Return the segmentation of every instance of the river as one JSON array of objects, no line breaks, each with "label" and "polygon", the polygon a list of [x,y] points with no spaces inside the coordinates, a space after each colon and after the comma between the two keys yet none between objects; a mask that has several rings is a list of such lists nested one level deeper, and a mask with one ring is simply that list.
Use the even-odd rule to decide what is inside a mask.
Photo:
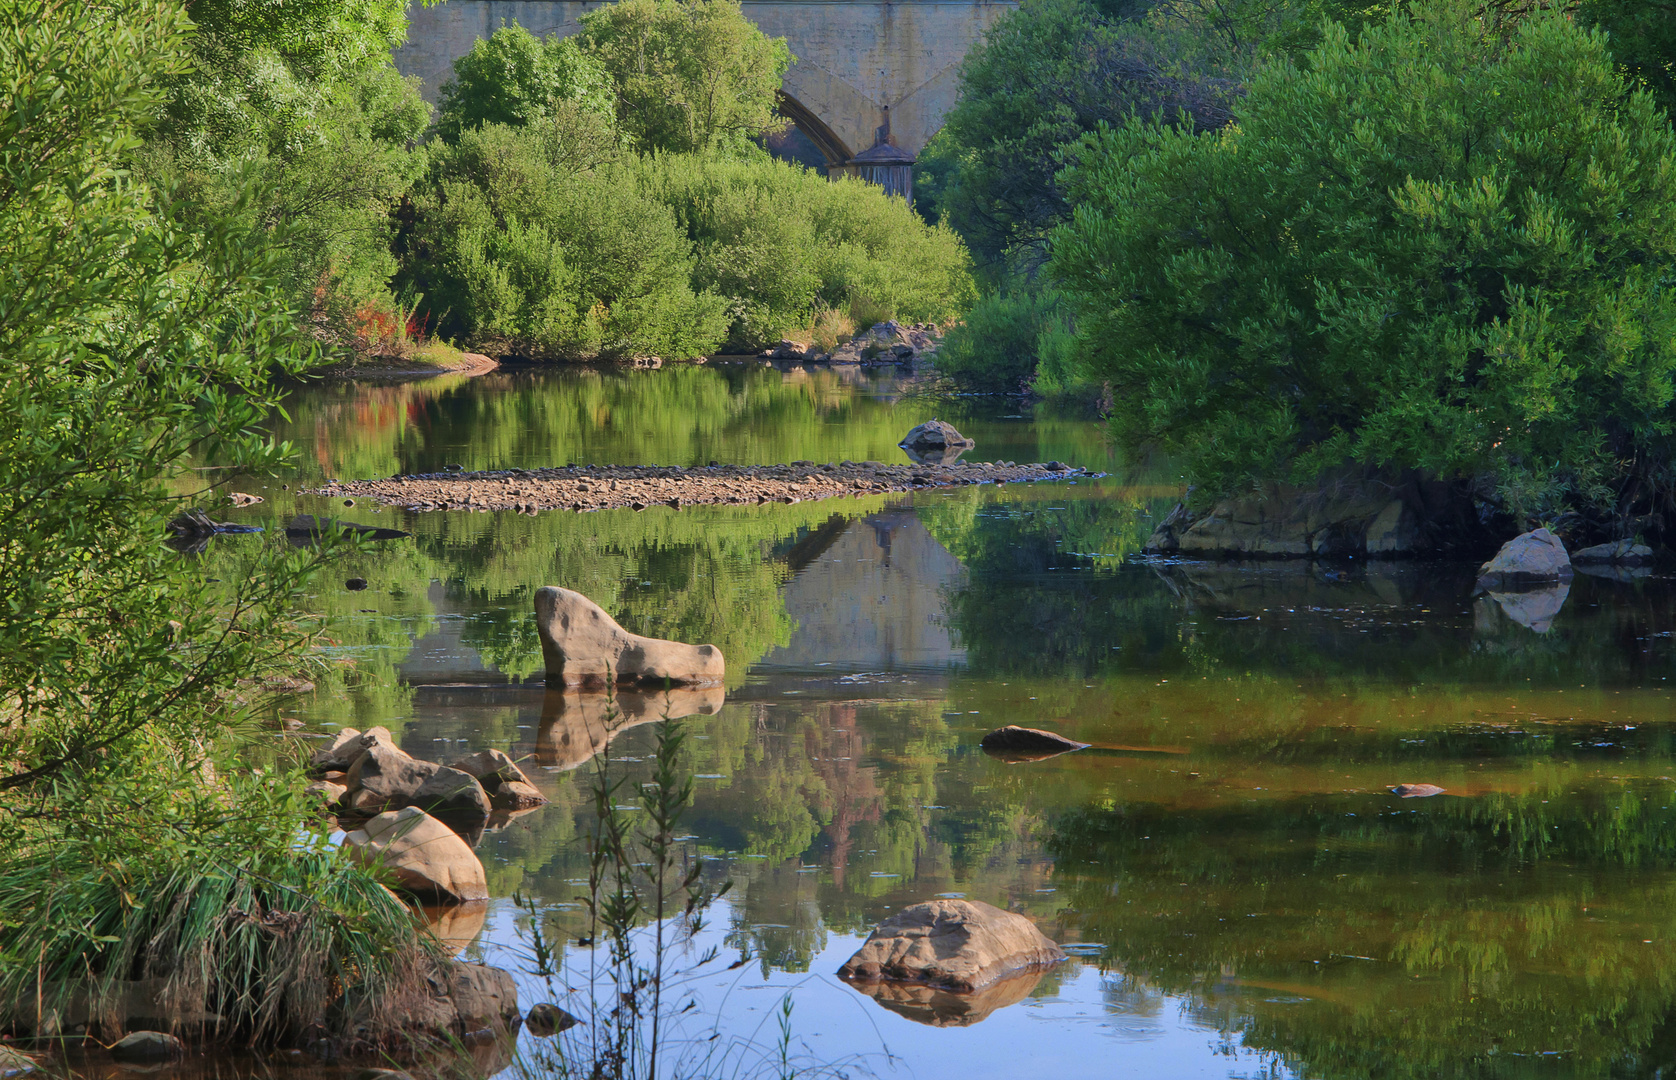
[{"label": "river", "polygon": [[[528,971],[528,899],[571,965],[587,962],[581,934],[590,761],[566,736],[575,706],[545,692],[530,597],[543,584],[580,589],[637,632],[721,646],[729,663],[726,691],[684,722],[695,789],[687,843],[735,884],[698,941],[743,964],[694,977],[678,1037],[689,1049],[775,1040],[781,1000],[790,994],[793,1058],[890,1078],[1649,1076],[1676,1058],[1676,716],[1672,700],[1676,591],[1666,577],[1577,580],[1536,603],[1472,596],[1472,567],[1455,564],[1219,565],[1144,561],[1136,551],[1181,490],[1167,468],[1129,467],[1111,454],[1099,423],[1001,400],[918,398],[889,377],[722,364],[647,371],[511,371],[410,382],[328,382],[297,390],[277,431],[300,448],[296,475],[239,484],[268,500],[235,520],[272,526],[297,511],[412,531],[350,559],[306,603],[338,619],[330,649],[353,664],[278,711],[311,733],[384,724],[412,755],[443,761],[490,746],[513,754],[552,801],[479,842],[495,901],[445,929],[468,956]],[[968,460],[1063,461],[1109,474],[1103,479],[754,506],[569,513],[409,513],[295,494],[312,483],[417,471],[601,464],[903,460],[897,439],[935,415],[978,441]],[[872,925],[907,904],[958,895],[1027,913],[1073,957],[988,1002],[878,1003],[834,977]],[[982,734],[1006,723],[1054,729],[1095,748],[1039,762],[1005,763],[978,749]],[[620,768],[644,767],[655,724],[627,729],[609,747]],[[1390,787],[1434,783],[1445,794],[1403,800]],[[528,975],[525,1005],[551,993]]]}]

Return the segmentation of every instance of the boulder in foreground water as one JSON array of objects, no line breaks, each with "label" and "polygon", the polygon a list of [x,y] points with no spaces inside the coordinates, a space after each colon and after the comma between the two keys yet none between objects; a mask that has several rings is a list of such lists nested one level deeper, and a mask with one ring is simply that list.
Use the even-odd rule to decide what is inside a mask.
[{"label": "boulder in foreground water", "polygon": [[1486,590],[1537,586],[1573,578],[1575,574],[1562,540],[1548,529],[1540,528],[1524,534],[1505,543],[1496,556],[1479,569],[1478,587]]},{"label": "boulder in foreground water", "polygon": [[1009,974],[1055,964],[1065,959],[1066,954],[1022,915],[1007,912],[980,901],[936,900],[910,906],[880,924],[838,973],[843,978],[860,982],[889,981],[919,983],[961,993],[971,993]]},{"label": "boulder in foreground water", "polygon": [[449,827],[415,806],[377,815],[345,836],[344,843],[354,861],[363,865],[381,865],[391,872],[397,883],[411,893],[449,903],[488,899],[486,876],[481,862],[464,840]]},{"label": "boulder in foreground water", "polygon": [[618,682],[693,685],[720,684],[725,672],[723,653],[713,645],[693,645],[630,634],[592,600],[573,590],[549,586],[536,590],[535,613],[545,661],[547,682],[575,685],[602,684],[610,677]]},{"label": "boulder in foreground water", "polygon": [[531,809],[546,804],[547,800],[508,755],[496,749],[488,749],[456,761],[450,768],[469,774],[480,783],[495,810],[512,811]]}]

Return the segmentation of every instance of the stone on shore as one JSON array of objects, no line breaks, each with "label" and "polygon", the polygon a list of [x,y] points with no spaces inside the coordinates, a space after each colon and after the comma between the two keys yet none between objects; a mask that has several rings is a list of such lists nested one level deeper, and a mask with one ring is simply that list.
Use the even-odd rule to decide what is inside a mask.
[{"label": "stone on shore", "polygon": [[725,673],[723,653],[713,645],[693,645],[630,634],[592,600],[572,590],[549,586],[536,590],[535,611],[544,657],[548,684],[601,685],[608,679],[629,683],[703,685],[720,683]]},{"label": "stone on shore", "polygon": [[1624,566],[1644,566],[1654,562],[1653,548],[1635,542],[1631,537],[1607,543],[1584,548],[1570,555],[1572,564],[1608,564]]},{"label": "stone on shore", "polygon": [[345,836],[344,843],[354,861],[363,865],[382,865],[401,887],[414,894],[448,903],[488,899],[486,876],[478,857],[457,833],[416,806],[379,814]]},{"label": "stone on shore", "polygon": [[530,809],[546,804],[547,800],[507,754],[495,749],[488,749],[455,762],[450,768],[469,774],[477,780],[495,810],[514,811]]},{"label": "stone on shore", "polygon": [[839,976],[849,980],[914,982],[962,993],[971,993],[1004,976],[1027,969],[1047,966],[1065,960],[1065,953],[1022,915],[1007,912],[982,902],[959,900],[937,900],[909,906],[880,924],[861,947],[840,969]]},{"label": "stone on shore", "polygon": [[1013,725],[1009,725],[987,733],[980,742],[981,748],[993,755],[1011,760],[1036,760],[1086,748],[1089,744],[1078,742],[1052,732]]},{"label": "stone on shore", "polygon": [[114,1060],[122,1062],[148,1063],[180,1060],[184,1055],[184,1047],[180,1040],[171,1034],[154,1031],[136,1031],[128,1034],[109,1048]]},{"label": "stone on shore", "polygon": [[1504,590],[1546,585],[1554,582],[1570,580],[1575,574],[1562,540],[1546,528],[1539,528],[1508,541],[1494,557],[1480,568],[1477,586],[1485,590]]}]

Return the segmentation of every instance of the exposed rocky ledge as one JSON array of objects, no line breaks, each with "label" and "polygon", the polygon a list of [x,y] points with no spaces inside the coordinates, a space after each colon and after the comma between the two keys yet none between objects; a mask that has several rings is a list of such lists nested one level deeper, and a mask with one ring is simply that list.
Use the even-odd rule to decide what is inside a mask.
[{"label": "exposed rocky ledge", "polygon": [[1178,505],[1156,529],[1144,549],[1150,554],[1245,558],[1327,558],[1338,557],[1401,558],[1465,549],[1493,548],[1494,542],[1479,514],[1469,485],[1408,478],[1359,477],[1342,479],[1315,489],[1271,484],[1258,494],[1218,502],[1206,510],[1194,512],[1185,503]]},{"label": "exposed rocky ledge", "polygon": [[366,498],[415,511],[513,510],[517,511],[638,509],[661,505],[676,507],[704,504],[788,503],[852,495],[874,494],[987,483],[1028,482],[1089,476],[1085,470],[1055,462],[1031,464],[989,463],[890,465],[873,462],[828,464],[800,461],[778,466],[716,466],[689,468],[646,466],[570,466],[544,469],[430,473],[325,485],[303,493],[333,497]]}]

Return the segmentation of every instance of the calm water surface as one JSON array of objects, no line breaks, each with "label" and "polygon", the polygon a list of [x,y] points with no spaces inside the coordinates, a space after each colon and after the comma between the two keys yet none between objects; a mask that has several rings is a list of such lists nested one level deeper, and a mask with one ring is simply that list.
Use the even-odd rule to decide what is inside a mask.
[{"label": "calm water surface", "polygon": [[[1676,1061],[1676,722],[1672,701],[1676,591],[1668,578],[1578,579],[1560,594],[1472,598],[1471,566],[1234,566],[1139,561],[1133,554],[1178,493],[1175,480],[1115,461],[1097,424],[984,400],[938,402],[905,394],[892,380],[737,365],[631,373],[512,373],[401,384],[335,383],[298,391],[281,434],[302,448],[300,475],[244,484],[270,500],[239,519],[275,522],[298,510],[413,531],[341,568],[371,583],[363,592],[327,580],[310,602],[341,619],[334,647],[355,665],[282,711],[314,731],[385,724],[413,755],[440,760],[492,746],[523,759],[553,803],[480,840],[495,902],[443,928],[468,954],[523,971],[530,918],[510,898],[532,897],[570,964],[587,964],[578,884],[586,881],[588,702],[543,688],[530,597],[543,584],[581,589],[636,632],[718,644],[729,661],[726,690],[682,697],[696,788],[688,842],[736,885],[701,939],[743,965],[694,980],[684,1037],[773,1040],[781,997],[792,994],[794,1053],[886,1077],[1618,1077],[1666,1075]],[[902,459],[894,444],[909,427],[936,414],[978,440],[971,459],[1059,460],[1112,472],[1105,480],[753,507],[566,513],[409,514],[294,495],[299,482],[441,468]],[[1027,913],[1074,954],[1070,963],[974,1000],[875,1001],[833,975],[878,919],[935,896],[966,896]],[[1046,761],[1008,765],[979,751],[981,734],[1007,722],[1058,730],[1095,748]],[[627,770],[644,766],[654,724],[624,730],[608,751]],[[1436,783],[1446,795],[1405,801],[1387,790],[1398,783]],[[531,975],[525,1003],[550,996]]]}]

